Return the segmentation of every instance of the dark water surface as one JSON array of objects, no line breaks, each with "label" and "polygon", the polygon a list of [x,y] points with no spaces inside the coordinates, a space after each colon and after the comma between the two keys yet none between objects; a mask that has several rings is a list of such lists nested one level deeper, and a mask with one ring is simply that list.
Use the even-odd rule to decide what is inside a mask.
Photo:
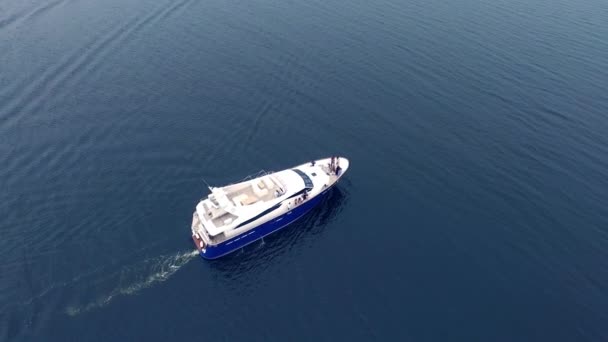
[{"label": "dark water surface", "polygon": [[[0,8],[0,341],[218,340],[565,341],[608,341],[608,1],[482,0],[278,1],[156,0],[2,0]],[[338,152],[352,160],[348,175],[323,205],[291,227],[220,261],[206,262],[194,255],[189,226],[194,205],[206,192],[203,180],[218,186],[261,170],[277,170]]]}]

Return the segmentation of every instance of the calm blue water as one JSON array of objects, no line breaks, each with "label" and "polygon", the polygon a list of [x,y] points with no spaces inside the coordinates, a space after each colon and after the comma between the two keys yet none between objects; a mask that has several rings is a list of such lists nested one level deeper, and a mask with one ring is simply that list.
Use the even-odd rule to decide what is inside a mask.
[{"label": "calm blue water", "polygon": [[[608,1],[486,0],[427,1],[417,0],[342,1],[208,0],[3,0],[0,7],[0,341],[218,340],[441,341],[606,341],[608,335]],[[207,193],[202,178],[215,186],[233,182],[259,170],[277,170],[332,154],[346,155],[352,163],[346,178],[323,205],[289,228],[222,260],[210,263],[195,256],[190,238],[190,217],[197,200]]]}]

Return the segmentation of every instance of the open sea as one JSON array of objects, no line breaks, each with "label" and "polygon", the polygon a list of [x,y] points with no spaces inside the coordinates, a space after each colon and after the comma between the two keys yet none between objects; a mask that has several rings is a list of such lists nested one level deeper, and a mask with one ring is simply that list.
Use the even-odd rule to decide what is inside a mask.
[{"label": "open sea", "polygon": [[[0,0],[0,341],[389,341],[608,341],[608,1],[604,0],[322,0]],[[190,237],[191,216],[198,199],[208,194],[204,181],[218,187],[262,170],[277,170],[331,155],[343,155],[351,161],[349,172],[323,203],[298,222],[223,259],[209,262],[198,257]]]}]

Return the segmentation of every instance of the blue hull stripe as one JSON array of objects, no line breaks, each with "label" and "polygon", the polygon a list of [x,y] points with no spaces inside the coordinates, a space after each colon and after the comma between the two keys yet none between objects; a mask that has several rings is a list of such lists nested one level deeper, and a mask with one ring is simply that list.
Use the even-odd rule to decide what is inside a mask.
[{"label": "blue hull stripe", "polygon": [[201,256],[206,259],[215,259],[235,251],[270,234],[283,228],[303,216],[318,204],[331,188],[328,188],[316,196],[303,203],[285,214],[265,223],[229,240],[223,242],[217,245],[207,247],[204,252],[201,250]]}]

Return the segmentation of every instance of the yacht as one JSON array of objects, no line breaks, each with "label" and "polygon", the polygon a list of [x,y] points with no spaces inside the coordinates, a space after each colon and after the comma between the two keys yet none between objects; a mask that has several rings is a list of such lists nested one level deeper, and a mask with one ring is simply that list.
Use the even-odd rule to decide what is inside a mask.
[{"label": "yacht", "polygon": [[349,160],[343,157],[332,157],[313,161],[277,172],[263,172],[239,182],[221,187],[209,187],[210,193],[197,204],[193,216],[191,228],[193,241],[203,258],[208,259],[215,259],[230,253],[283,228],[303,216],[318,204],[349,168]]}]

